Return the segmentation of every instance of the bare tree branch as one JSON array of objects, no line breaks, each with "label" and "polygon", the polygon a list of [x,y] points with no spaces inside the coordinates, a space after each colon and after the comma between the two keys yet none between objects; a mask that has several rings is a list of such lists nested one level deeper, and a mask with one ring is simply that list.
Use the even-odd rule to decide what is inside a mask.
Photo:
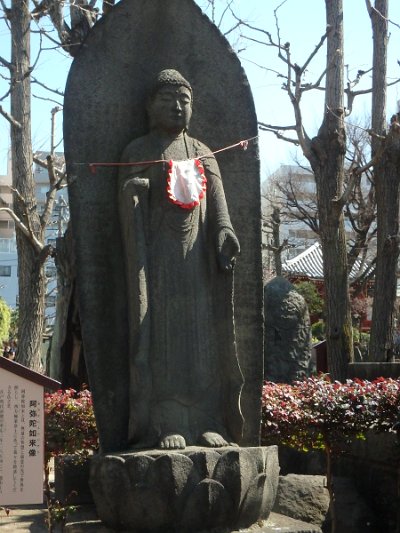
[{"label": "bare tree branch", "polygon": [[226,37],[235,30],[239,27],[240,27],[241,23],[239,22],[238,22],[228,30],[226,32],[225,31],[223,35]]},{"label": "bare tree branch", "polygon": [[299,220],[303,222],[317,235],[319,235],[319,225],[317,207],[314,199],[311,194],[307,196],[295,187],[294,178],[290,175],[288,180],[284,183],[276,183],[277,188],[281,192],[282,197],[288,210],[287,216],[293,220]]},{"label": "bare tree branch", "polygon": [[233,2],[233,0],[229,0],[229,1],[227,4],[220,17],[219,23],[217,25],[218,28],[220,28],[222,24],[222,22],[226,14],[229,10],[232,11],[231,9],[230,9]]},{"label": "bare tree branch", "polygon": [[256,41],[256,40],[246,36],[242,35],[242,37],[257,42],[266,46],[270,46],[279,48],[279,45],[276,43],[274,41],[271,33],[267,31],[260,28],[258,28],[244,21],[238,17],[232,12],[233,17],[237,20],[239,24],[247,28],[256,32],[258,32],[266,36],[267,38],[267,42],[263,41]]},{"label": "bare tree branch", "polygon": [[17,228],[21,230],[21,231],[28,239],[34,247],[37,252],[41,252],[45,246],[37,238],[31,230],[31,229],[27,227],[15,213],[11,208],[5,207],[0,207],[0,211],[8,213],[13,220]]},{"label": "bare tree branch", "polygon": [[350,178],[345,189],[343,193],[339,199],[335,199],[333,200],[338,206],[341,209],[349,202],[350,196],[352,193],[358,178],[362,173],[361,169],[357,167],[350,172]]},{"label": "bare tree branch", "polygon": [[322,47],[326,40],[329,32],[333,29],[328,27],[327,26],[326,32],[322,35],[318,44],[316,45],[314,50],[309,56],[301,69],[303,74],[311,62],[312,60],[317,54]]},{"label": "bare tree branch", "polygon": [[271,242],[266,245],[265,244],[265,249],[269,249],[268,250],[273,252],[274,253],[281,253],[287,249],[293,247],[293,245],[289,244],[289,241],[286,237],[282,242],[280,246],[278,247],[273,246]]},{"label": "bare tree branch", "polygon": [[[281,42],[280,33],[280,28],[278,18],[278,12],[281,7],[286,3],[286,0],[283,0],[277,7],[274,11],[274,15],[276,31],[277,31],[278,40],[279,46]],[[286,43],[286,44],[290,46],[290,43]]]},{"label": "bare tree branch", "polygon": [[0,104],[0,114],[3,115],[4,118],[14,127],[19,129],[21,128],[21,124],[12,117],[8,112],[4,110],[4,109]]},{"label": "bare tree branch", "polygon": [[276,74],[277,77],[280,78],[287,80],[287,77],[283,74],[280,72],[270,68],[264,66],[247,58],[244,58],[244,62],[245,61],[256,66],[261,69],[267,72],[270,72]]},{"label": "bare tree branch", "polygon": [[[55,168],[53,163],[52,170],[57,177],[56,181],[59,182],[66,180],[66,175],[63,171],[56,167]],[[41,159],[34,155],[33,157],[33,161],[42,168],[46,169],[47,170],[49,169],[49,165],[47,159],[46,161]]]},{"label": "bare tree branch", "polygon": [[[344,89],[347,99],[346,116],[350,115],[352,111],[354,101],[357,96],[368,94],[372,94],[372,87],[368,89],[361,90],[355,91],[352,88],[358,84],[362,76],[372,71],[372,68],[366,71],[358,70],[356,78],[353,80],[348,80],[346,89]],[[397,84],[400,82],[400,79],[395,79],[394,81],[386,83],[386,88]],[[370,0],[366,0],[367,3]]]},{"label": "bare tree branch", "polygon": [[63,105],[59,102],[51,98],[46,98],[38,95],[32,94],[32,97],[37,99],[40,100],[47,101],[56,104],[57,106],[61,106]]},{"label": "bare tree branch", "polygon": [[34,77],[31,78],[32,82],[51,92],[57,95],[63,97],[65,93],[57,89],[53,89],[49,87],[45,84]]},{"label": "bare tree branch", "polygon": [[358,84],[361,80],[364,75],[369,74],[372,70],[372,68],[371,68],[367,70],[363,70],[359,69],[355,78],[356,79],[351,80],[349,77],[349,65],[345,65],[345,66],[347,73],[347,77],[348,85],[351,89],[352,88]]},{"label": "bare tree branch", "polygon": [[370,0],[365,0],[365,1],[370,18],[374,12],[379,15],[382,19],[398,28],[400,28],[400,24],[396,23],[390,19],[386,17],[377,9],[371,4]]},{"label": "bare tree branch", "polygon": [[[377,139],[378,140],[383,141],[385,140],[385,136],[379,135],[372,130],[356,124],[352,123],[348,121],[345,121],[346,126],[350,126],[353,128],[359,129],[367,133],[372,137]],[[327,107],[327,111],[333,115],[337,118],[338,118],[338,116],[332,109],[328,108]]]},{"label": "bare tree branch", "polygon": [[7,14],[10,10],[6,5],[4,0],[0,0],[0,4],[3,9],[3,11]]},{"label": "bare tree branch", "polygon": [[270,132],[274,134],[277,138],[293,144],[297,146],[300,144],[298,139],[291,138],[284,135],[282,135],[281,131],[286,130],[291,130],[296,131],[296,127],[280,127],[272,126],[259,122],[259,126],[260,130]]},{"label": "bare tree branch", "polygon": [[45,48],[44,46],[43,50],[53,50],[55,49],[64,50],[61,43],[52,37],[49,32],[38,26],[39,30],[35,31],[32,30],[32,33],[39,33],[56,45],[55,47],[51,48]]},{"label": "bare tree branch", "polygon": [[[383,141],[380,145],[379,149],[375,155],[372,159],[361,166],[356,165],[351,169],[350,174],[350,178],[344,191],[340,198],[332,200],[337,203],[340,208],[343,208],[350,200],[351,195],[355,186],[361,175],[362,175],[375,166],[380,159],[382,155],[384,148],[384,144]],[[358,155],[361,159],[362,154]]]},{"label": "bare tree branch", "polygon": [[39,3],[35,1],[35,8],[32,12],[32,17],[37,21],[44,16],[49,16],[58,35],[61,45],[70,55],[74,56],[79,48],[84,39],[97,18],[98,10],[94,7],[96,2],[84,0],[75,0],[70,3],[70,12],[71,28],[66,22],[63,15],[63,3],[56,0],[43,0]]},{"label": "bare tree branch", "polygon": [[29,70],[29,73],[30,75],[37,65],[42,52],[42,45],[43,37],[42,33],[40,33],[39,38],[40,43],[38,48],[38,52],[37,53],[36,58],[31,66]]},{"label": "bare tree branch", "polygon": [[40,217],[42,228],[46,227],[50,220],[53,209],[54,202],[56,193],[61,187],[65,176],[57,179],[57,172],[54,166],[54,159],[52,155],[48,155],[46,159],[50,186],[49,190],[46,194],[46,201],[44,207],[43,213]]},{"label": "bare tree branch", "polygon": [[53,186],[46,194],[46,201],[44,207],[43,213],[41,214],[40,219],[42,228],[45,228],[48,224],[50,220],[53,209],[54,202],[57,189]]},{"label": "bare tree branch", "polygon": [[2,8],[5,16],[4,17],[0,17],[5,21],[7,28],[10,29],[10,24],[9,20],[11,12],[11,9],[7,7],[4,0],[0,0],[0,5]]},{"label": "bare tree branch", "polygon": [[303,92],[316,89],[325,91],[325,88],[320,86],[321,83],[326,74],[326,68],[321,74],[317,81],[313,83],[306,83],[302,84],[301,88]]},{"label": "bare tree branch", "polygon": [[0,98],[0,102],[4,101],[10,94],[11,93],[11,89],[9,88],[5,94],[1,97]]},{"label": "bare tree branch", "polygon": [[12,64],[13,63],[8,62],[6,59],[1,56],[0,57],[0,63],[5,67],[9,69],[9,71],[12,71],[14,68]]},{"label": "bare tree branch", "polygon": [[[22,226],[21,229],[24,234],[34,246],[37,251],[41,252],[44,247],[43,243],[37,237],[32,227],[32,223],[33,221],[31,215],[32,211],[36,210],[36,204],[30,207],[25,199],[18,189],[13,187],[9,187],[16,197],[20,203],[22,207],[23,212],[23,216],[25,219],[25,223],[21,222],[26,229],[26,231]],[[15,217],[19,219],[14,211]]]},{"label": "bare tree branch", "polygon": [[[282,48],[279,48],[279,55],[288,66],[288,83],[286,88],[294,110],[296,122],[296,131],[300,145],[305,156],[309,159],[311,158],[311,141],[304,129],[300,104],[302,93],[306,90],[310,90],[309,86],[303,87],[302,78],[307,67],[312,59],[320,49],[327,38],[328,34],[333,30],[328,25],[325,34],[321,37],[320,41],[308,58],[302,67],[292,63],[290,57],[290,43],[286,43],[283,47],[286,54],[286,58],[284,58],[281,52]],[[295,75],[294,87],[295,87],[294,93],[292,89],[292,71]],[[317,81],[318,86],[326,72],[326,70]]]},{"label": "bare tree branch", "polygon": [[[356,125],[349,125],[348,139],[349,143],[348,149],[350,168],[346,175],[347,176],[345,191],[339,201],[344,203],[345,215],[351,226],[355,237],[349,239],[348,261],[350,271],[356,260],[370,248],[369,244],[376,233],[376,210],[375,187],[370,171],[376,161],[366,161],[365,155],[368,151],[369,137],[367,128]],[[317,235],[319,234],[319,222],[315,191],[308,190],[307,185],[303,186],[301,177],[297,180],[297,172],[289,170],[287,175],[278,175],[274,180],[274,191],[272,199],[265,197],[270,204],[278,202],[281,206],[281,214],[287,217],[287,225],[292,220],[302,222]],[[365,183],[361,186],[361,176],[369,183],[369,187],[366,191]],[[302,169],[310,172],[309,168]],[[354,148],[353,152],[350,145]]]},{"label": "bare tree branch", "polygon": [[[276,46],[272,44],[271,43],[267,43],[264,41],[262,41],[253,37],[242,35],[242,38],[251,42],[265,46]],[[237,25],[245,24],[245,23],[241,21],[237,23],[239,24]]]},{"label": "bare tree branch", "polygon": [[[275,135],[276,137],[277,138],[286,142],[288,142],[295,145],[295,146],[299,146],[300,142],[296,139],[290,138],[283,135],[278,132],[280,131],[267,130],[263,130],[265,131],[269,131]],[[261,129],[263,129],[262,127]]]},{"label": "bare tree branch", "polygon": [[259,126],[264,128],[272,130],[287,131],[291,130],[296,131],[296,125],[286,126],[279,126],[263,123],[265,122],[258,122]]},{"label": "bare tree branch", "polygon": [[6,80],[10,82],[9,88],[4,95],[0,98],[0,102],[4,101],[11,93],[11,90],[12,88],[10,80]]}]

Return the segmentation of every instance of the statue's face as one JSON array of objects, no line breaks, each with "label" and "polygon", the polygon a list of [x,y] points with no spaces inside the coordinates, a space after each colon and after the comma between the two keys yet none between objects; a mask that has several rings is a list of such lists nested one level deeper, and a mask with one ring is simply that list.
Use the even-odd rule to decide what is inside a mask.
[{"label": "statue's face", "polygon": [[176,134],[182,132],[189,124],[192,112],[192,102],[190,90],[184,86],[166,85],[158,90],[151,100],[148,106],[148,112],[150,120],[151,129],[156,129],[170,133]]}]

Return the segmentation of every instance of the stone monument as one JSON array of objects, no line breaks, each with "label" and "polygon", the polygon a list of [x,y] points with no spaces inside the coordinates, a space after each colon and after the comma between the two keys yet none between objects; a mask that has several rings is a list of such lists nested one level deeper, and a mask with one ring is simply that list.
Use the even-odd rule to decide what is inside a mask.
[{"label": "stone monument", "polygon": [[84,352],[102,451],[93,461],[91,477],[92,491],[101,520],[115,529],[154,531],[193,531],[221,526],[246,526],[269,515],[276,492],[279,468],[275,448],[259,448],[263,353],[260,187],[257,142],[249,141],[247,149],[226,149],[215,156],[211,153],[257,136],[257,125],[251,93],[241,66],[224,38],[191,0],[122,0],[95,26],[73,62],[67,84],[64,111],[64,135],[80,316]]},{"label": "stone monument", "polygon": [[264,336],[265,340],[264,347],[264,376],[266,380],[277,382],[288,383],[309,376],[311,372],[311,324],[307,304],[301,294],[296,291],[295,286],[286,279],[278,276],[267,283],[264,288],[264,303],[265,331]]}]

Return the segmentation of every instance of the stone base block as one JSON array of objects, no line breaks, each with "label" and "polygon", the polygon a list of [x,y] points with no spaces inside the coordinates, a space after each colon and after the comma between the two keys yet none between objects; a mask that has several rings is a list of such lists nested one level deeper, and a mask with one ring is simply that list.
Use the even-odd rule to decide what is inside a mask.
[{"label": "stone base block", "polygon": [[[271,512],[267,521],[259,521],[248,528],[233,531],[229,528],[218,528],[216,533],[305,533],[322,533],[321,527],[310,524]],[[114,529],[111,529],[105,526],[98,520],[87,520],[85,521],[68,523],[65,527],[65,533],[116,533]],[[130,531],[120,532],[117,533],[130,533]]]},{"label": "stone base block", "polygon": [[[286,516],[275,513],[271,513],[269,519],[265,522],[264,526],[257,530],[246,532],[241,531],[240,533],[277,533],[275,532],[284,533],[323,533],[319,526],[296,520]],[[236,533],[240,532],[232,532]]]},{"label": "stone base block", "polygon": [[371,381],[379,377],[391,377],[395,379],[400,376],[400,361],[395,362],[359,362],[349,363],[347,369],[347,377],[352,378],[358,378]]},{"label": "stone base block", "polygon": [[276,497],[279,478],[279,467],[277,446],[244,448],[228,447],[217,449],[191,447],[177,451],[151,450],[95,456],[91,462],[90,485],[99,517],[108,527],[118,530],[156,533],[210,531],[220,527],[242,528],[268,518]]},{"label": "stone base block", "polygon": [[326,477],[294,474],[289,474],[280,478],[277,495],[273,511],[304,522],[322,526],[326,520],[329,513],[329,507],[330,501],[328,489],[326,487]]}]

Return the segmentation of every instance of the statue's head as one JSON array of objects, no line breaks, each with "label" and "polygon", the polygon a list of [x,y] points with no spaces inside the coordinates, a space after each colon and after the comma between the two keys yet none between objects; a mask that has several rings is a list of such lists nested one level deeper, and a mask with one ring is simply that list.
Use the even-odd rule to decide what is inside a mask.
[{"label": "statue's head", "polygon": [[177,134],[187,129],[189,124],[192,112],[192,89],[189,82],[177,71],[172,69],[166,69],[159,73],[152,87],[147,105],[147,110],[150,122],[150,129],[157,129],[168,133]]}]

